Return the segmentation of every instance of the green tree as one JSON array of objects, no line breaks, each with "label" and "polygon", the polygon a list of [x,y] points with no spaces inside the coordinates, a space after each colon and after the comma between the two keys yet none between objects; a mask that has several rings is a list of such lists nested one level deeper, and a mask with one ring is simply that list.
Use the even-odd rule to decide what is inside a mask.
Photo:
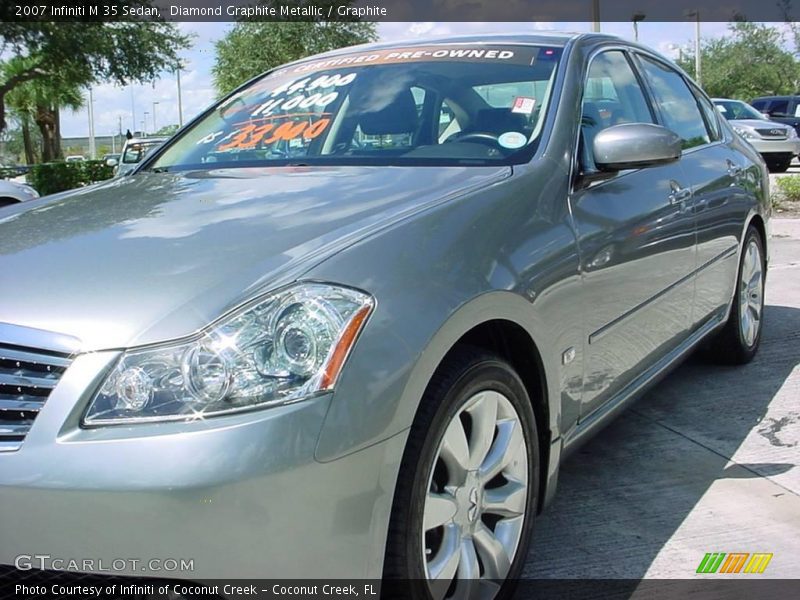
[{"label": "green tree", "polygon": [[[26,160],[29,150],[31,158],[34,156],[34,147],[40,144],[35,128],[32,130],[29,122],[27,131],[23,131],[23,124],[18,116],[14,116],[10,125],[0,136],[0,165],[14,165]],[[34,162],[33,157],[27,164]]]},{"label": "green tree", "polygon": [[[15,87],[7,96],[7,104],[21,124],[25,149],[26,162],[31,165],[39,155],[44,163],[62,158],[60,128],[60,108],[69,108],[76,110],[83,105],[83,98],[80,86],[57,75],[46,80],[35,79]],[[15,57],[3,66],[5,78],[13,77],[14,73],[25,69],[27,60]],[[38,126],[41,145],[41,152],[35,152],[30,131],[31,124]]]},{"label": "green tree", "polygon": [[[212,70],[215,86],[220,94],[228,93],[251,78],[279,65],[315,54],[343,47],[377,40],[376,24],[371,22],[351,21],[307,21],[294,20],[278,22],[238,22],[228,34],[216,43],[216,61]],[[333,1],[334,6],[350,4],[349,2]],[[260,4],[278,4],[268,1]],[[323,12],[328,13],[323,5]],[[304,3],[293,3],[298,6]]]},{"label": "green tree", "polygon": [[180,127],[176,124],[170,124],[172,125],[167,125],[160,128],[154,135],[159,136],[170,136],[174,134]]},{"label": "green tree", "polygon": [[[141,21],[117,22],[91,21],[76,23],[48,22],[44,21],[14,22],[5,15],[12,7],[12,3],[3,3],[0,13],[0,56],[13,56],[12,60],[23,61],[25,66],[20,69],[4,69],[0,79],[0,133],[6,126],[5,110],[8,94],[26,82],[43,81],[56,77],[79,87],[99,81],[111,81],[121,84],[154,80],[164,69],[172,69],[178,62],[178,51],[189,46],[190,38],[180,33],[173,24]],[[117,0],[117,6],[148,6],[151,0]]]},{"label": "green tree", "polygon": [[[741,99],[746,101],[761,95],[778,95],[796,92],[800,79],[800,67],[792,52],[786,49],[786,40],[782,31],[774,27],[750,22],[738,21],[729,24],[729,35],[706,42],[701,51],[703,89],[711,96]],[[690,75],[694,75],[694,52],[685,54],[679,63]]]}]

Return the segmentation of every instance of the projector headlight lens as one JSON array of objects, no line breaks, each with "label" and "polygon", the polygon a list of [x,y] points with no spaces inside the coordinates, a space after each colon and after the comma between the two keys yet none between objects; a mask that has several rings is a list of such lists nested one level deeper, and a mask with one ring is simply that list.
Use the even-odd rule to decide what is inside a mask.
[{"label": "projector headlight lens", "polygon": [[248,305],[209,327],[203,334],[190,340],[149,348],[129,350],[124,353],[91,402],[82,422],[87,426],[158,421],[196,419],[260,407],[274,406],[298,401],[318,393],[332,389],[346,358],[374,305],[374,298],[362,292],[333,285],[312,283],[297,285],[272,294]]}]

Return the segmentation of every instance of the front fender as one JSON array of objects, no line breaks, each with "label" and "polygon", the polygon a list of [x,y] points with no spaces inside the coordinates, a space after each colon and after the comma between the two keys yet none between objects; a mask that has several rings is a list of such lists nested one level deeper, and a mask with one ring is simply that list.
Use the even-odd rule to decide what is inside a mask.
[{"label": "front fender", "polygon": [[[358,350],[350,357],[347,372],[339,383],[317,446],[316,459],[323,462],[333,460],[389,438],[411,427],[424,392],[435,371],[446,355],[466,333],[482,323],[498,320],[514,323],[526,331],[538,349],[552,347],[545,325],[535,313],[530,302],[516,293],[505,291],[494,291],[481,294],[456,308],[449,306],[444,294],[436,311],[427,303],[423,312],[406,304],[410,313],[406,322],[414,322],[415,329],[433,331],[431,337],[396,331],[384,317],[389,309],[381,302],[358,343]],[[560,414],[560,392],[557,387],[557,365],[552,352],[541,352],[550,421],[547,425],[553,437],[557,437]],[[442,324],[437,329],[434,325],[440,318]]]}]

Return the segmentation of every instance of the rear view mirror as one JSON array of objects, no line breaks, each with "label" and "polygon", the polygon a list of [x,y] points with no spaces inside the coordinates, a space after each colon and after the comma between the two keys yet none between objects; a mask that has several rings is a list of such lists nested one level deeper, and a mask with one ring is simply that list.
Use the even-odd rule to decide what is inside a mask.
[{"label": "rear view mirror", "polygon": [[670,130],[658,125],[643,123],[629,123],[609,127],[597,133],[593,142],[594,162],[599,169],[605,171],[613,171],[654,166],[675,161],[681,157],[682,141],[680,137]]}]

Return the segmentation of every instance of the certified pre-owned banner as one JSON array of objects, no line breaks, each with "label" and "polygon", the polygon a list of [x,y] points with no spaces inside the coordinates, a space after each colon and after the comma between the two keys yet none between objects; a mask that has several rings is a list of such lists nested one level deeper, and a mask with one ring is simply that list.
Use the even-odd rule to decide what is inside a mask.
[{"label": "certified pre-owned banner", "polygon": [[40,20],[61,22],[101,20],[228,21],[277,21],[300,20],[353,21],[447,21],[458,22],[479,21],[536,22],[630,21],[633,14],[646,15],[649,21],[674,21],[693,20],[725,22],[740,19],[755,21],[794,21],[798,19],[800,8],[795,0],[776,0],[770,3],[759,0],[674,0],[667,2],[660,0],[4,0],[0,9],[0,22]]}]

